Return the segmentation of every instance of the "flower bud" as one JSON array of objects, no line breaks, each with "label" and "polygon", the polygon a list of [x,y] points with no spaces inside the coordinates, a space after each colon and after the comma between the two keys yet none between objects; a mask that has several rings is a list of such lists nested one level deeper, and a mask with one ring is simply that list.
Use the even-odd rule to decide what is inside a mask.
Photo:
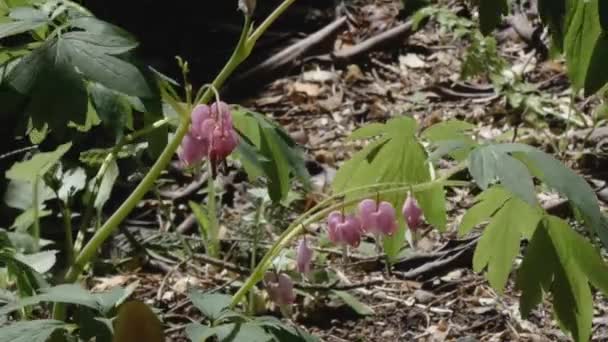
[{"label": "flower bud", "polygon": [[295,300],[296,295],[295,295],[293,282],[287,275],[283,273],[279,274],[272,272],[266,272],[264,276],[264,283],[270,298],[273,302],[280,306],[284,306],[293,303]]},{"label": "flower bud", "polygon": [[405,219],[409,228],[414,231],[419,227],[422,221],[422,215],[423,213],[416,200],[410,193],[408,196],[404,204],[402,212]]},{"label": "flower bud", "polygon": [[238,6],[241,11],[250,18],[252,16],[255,10],[257,0],[239,0]]},{"label": "flower bud", "polygon": [[306,236],[299,242],[296,253],[296,264],[298,272],[306,274],[310,272],[310,268],[313,257],[313,251],[308,245]]}]

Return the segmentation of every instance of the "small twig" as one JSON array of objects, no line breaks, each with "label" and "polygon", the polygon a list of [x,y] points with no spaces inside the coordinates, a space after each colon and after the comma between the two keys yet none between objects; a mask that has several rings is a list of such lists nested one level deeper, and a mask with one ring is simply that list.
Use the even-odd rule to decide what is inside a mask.
[{"label": "small twig", "polygon": [[194,254],[193,257],[194,259],[202,261],[206,263],[214,266],[223,268],[232,272],[237,273],[243,275],[249,275],[250,273],[249,269],[223,260],[211,257],[207,255],[201,254]]},{"label": "small twig", "polygon": [[368,281],[361,282],[348,284],[344,284],[340,285],[338,280],[330,284],[326,285],[320,285],[299,283],[295,284],[296,288],[304,290],[317,291],[329,291],[334,290],[345,291],[360,288],[368,287],[372,286],[381,285],[385,283],[385,279],[377,279]]}]

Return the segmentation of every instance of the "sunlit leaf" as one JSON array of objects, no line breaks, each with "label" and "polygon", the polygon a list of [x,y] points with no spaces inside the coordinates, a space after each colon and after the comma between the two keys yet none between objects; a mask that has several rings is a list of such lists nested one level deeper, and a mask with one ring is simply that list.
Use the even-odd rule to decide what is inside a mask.
[{"label": "sunlit leaf", "polygon": [[219,317],[222,312],[230,305],[232,297],[228,295],[215,293],[207,294],[196,291],[192,291],[189,296],[192,301],[193,305],[197,308],[207,317],[213,320]]},{"label": "sunlit leaf", "polygon": [[372,315],[375,313],[373,309],[353,296],[347,292],[343,291],[333,291],[331,292],[340,298],[343,302],[354,310],[358,314],[363,316]]}]

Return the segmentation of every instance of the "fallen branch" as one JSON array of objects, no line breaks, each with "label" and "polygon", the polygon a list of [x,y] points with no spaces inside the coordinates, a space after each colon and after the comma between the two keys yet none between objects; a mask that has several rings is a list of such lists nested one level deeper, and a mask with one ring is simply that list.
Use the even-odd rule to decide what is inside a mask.
[{"label": "fallen branch", "polygon": [[231,82],[231,88],[236,87],[242,88],[245,84],[249,88],[253,82],[257,84],[276,78],[277,74],[284,72],[296,66],[302,58],[309,55],[333,37],[337,35],[339,31],[348,20],[344,15],[318,31],[290,46],[244,73]]}]

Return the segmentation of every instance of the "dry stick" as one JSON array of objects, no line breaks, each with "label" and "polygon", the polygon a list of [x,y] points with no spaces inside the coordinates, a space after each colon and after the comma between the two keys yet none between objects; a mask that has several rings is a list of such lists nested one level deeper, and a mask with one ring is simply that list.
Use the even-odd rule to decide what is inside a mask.
[{"label": "dry stick", "polygon": [[400,41],[409,36],[414,32],[414,24],[412,20],[408,20],[408,21],[379,34],[351,47],[342,50],[335,53],[331,56],[333,60],[338,63],[345,63],[368,54],[373,51],[379,50],[387,46]]},{"label": "dry stick", "polygon": [[290,46],[244,73],[230,84],[247,84],[251,81],[259,82],[259,78],[268,78],[272,75],[294,66],[297,60],[309,54],[311,50],[315,49],[337,34],[342,27],[347,21],[346,17],[341,17],[318,31]]}]

